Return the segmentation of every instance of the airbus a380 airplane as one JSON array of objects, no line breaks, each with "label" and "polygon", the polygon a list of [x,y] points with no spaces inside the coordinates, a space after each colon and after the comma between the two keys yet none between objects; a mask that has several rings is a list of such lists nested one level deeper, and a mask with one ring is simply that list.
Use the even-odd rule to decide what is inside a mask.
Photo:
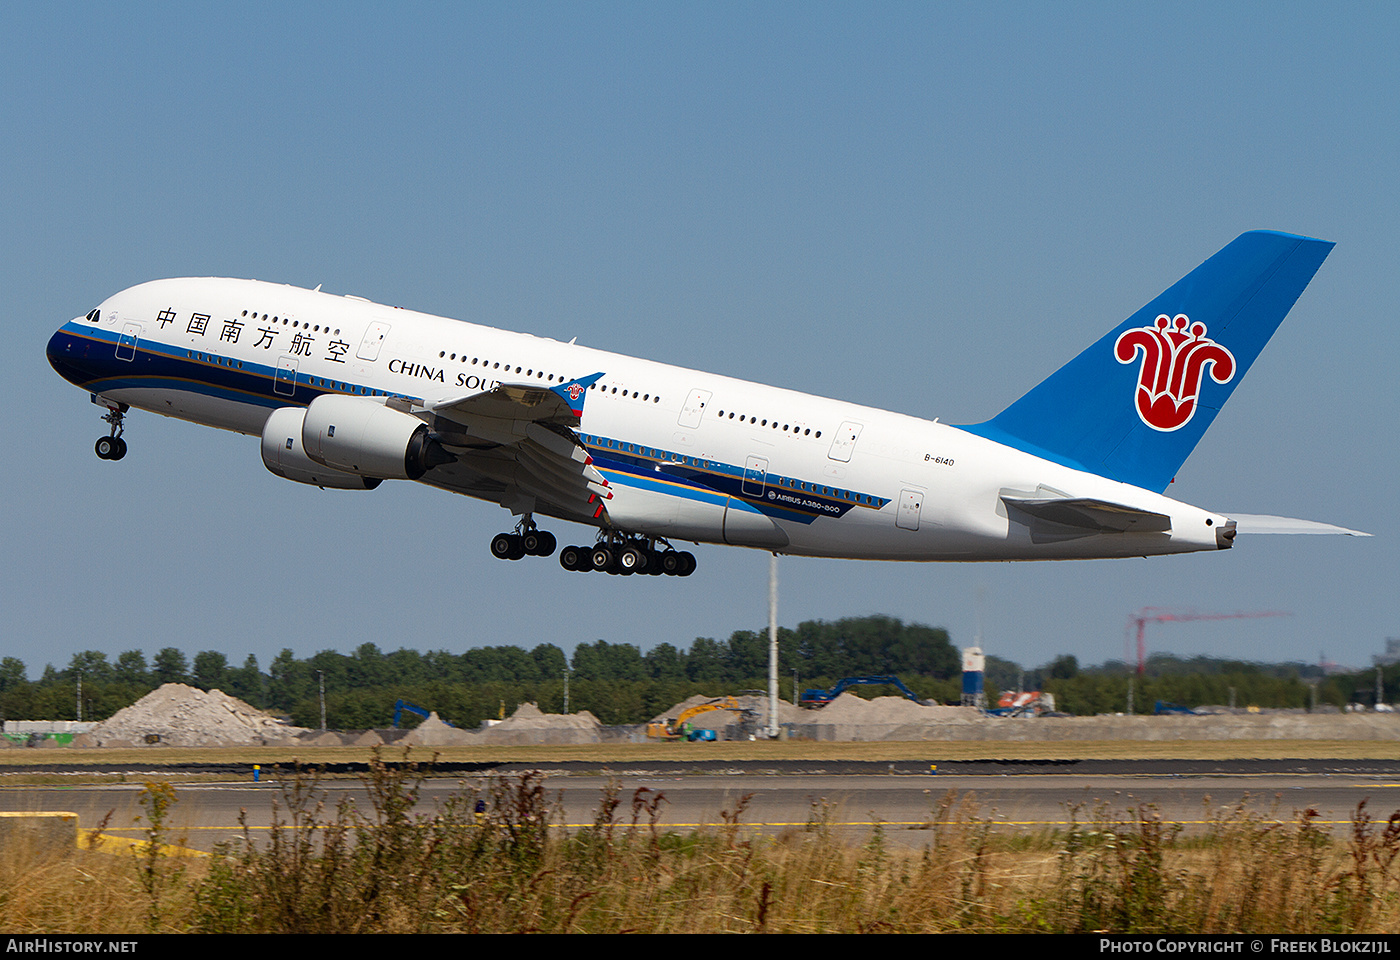
[{"label": "airbus a380 airplane", "polygon": [[671,541],[725,543],[793,555],[916,561],[1026,560],[1141,556],[1229,548],[1239,532],[1358,533],[1317,522],[1213,513],[1161,494],[1328,254],[1332,243],[1278,233],[1253,231],[1239,237],[989,422],[957,426],[377,304],[363,299],[256,281],[215,278],[156,280],[120,292],[55,332],[46,351],[54,370],[106,407],[110,433],[96,441],[97,456],[114,461],[125,455],[124,416],[131,407],[261,437],[263,462],[277,476],[326,488],[373,489],[384,479],[411,479],[500,504],[521,518],[513,531],[493,538],[491,552],[502,559],[553,555],[557,539],[535,525],[541,515],[596,526],[595,543],[559,551],[567,570],[688,575],[696,561]]}]

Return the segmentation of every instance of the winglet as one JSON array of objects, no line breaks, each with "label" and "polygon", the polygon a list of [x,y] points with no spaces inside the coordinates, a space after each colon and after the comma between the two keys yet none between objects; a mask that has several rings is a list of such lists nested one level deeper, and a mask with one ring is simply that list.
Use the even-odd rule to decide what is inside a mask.
[{"label": "winglet", "polygon": [[575,417],[581,417],[587,390],[605,375],[602,371],[588,376],[576,379],[567,383],[551,388],[552,392],[560,396],[567,404]]}]

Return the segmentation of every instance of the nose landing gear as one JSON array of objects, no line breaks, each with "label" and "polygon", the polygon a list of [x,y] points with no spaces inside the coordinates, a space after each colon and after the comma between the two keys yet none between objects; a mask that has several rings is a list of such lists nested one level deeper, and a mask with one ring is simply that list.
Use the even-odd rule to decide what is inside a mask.
[{"label": "nose landing gear", "polygon": [[109,436],[100,438],[96,441],[94,449],[96,454],[100,459],[116,461],[121,459],[126,455],[127,445],[122,436],[124,425],[124,415],[128,407],[124,404],[108,407],[109,412],[101,418],[111,426]]}]

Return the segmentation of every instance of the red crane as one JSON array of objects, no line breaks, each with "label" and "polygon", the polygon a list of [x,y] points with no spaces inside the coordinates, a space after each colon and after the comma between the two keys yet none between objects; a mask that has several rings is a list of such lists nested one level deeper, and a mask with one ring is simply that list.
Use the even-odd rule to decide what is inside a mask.
[{"label": "red crane", "polygon": [[1144,673],[1146,656],[1145,643],[1145,628],[1147,623],[1173,622],[1287,616],[1292,614],[1285,612],[1243,612],[1219,614],[1205,614],[1193,612],[1173,612],[1162,608],[1146,607],[1129,617],[1129,626],[1136,623],[1137,653],[1137,671],[1140,676]]}]

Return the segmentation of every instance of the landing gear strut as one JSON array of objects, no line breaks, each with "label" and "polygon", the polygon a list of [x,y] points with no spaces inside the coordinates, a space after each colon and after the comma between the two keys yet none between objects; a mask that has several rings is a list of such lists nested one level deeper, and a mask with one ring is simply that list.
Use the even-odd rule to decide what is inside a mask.
[{"label": "landing gear strut", "polygon": [[497,534],[491,541],[490,550],[496,558],[506,560],[518,560],[528,555],[546,557],[551,556],[556,549],[557,541],[554,535],[546,531],[538,530],[531,516],[527,514],[517,526],[514,532]]},{"label": "landing gear strut", "polygon": [[109,411],[102,419],[110,425],[110,431],[109,436],[99,438],[95,444],[95,453],[100,459],[116,461],[121,459],[126,455],[127,445],[122,436],[124,425],[124,414],[128,407],[123,404],[118,406],[108,407]]}]

